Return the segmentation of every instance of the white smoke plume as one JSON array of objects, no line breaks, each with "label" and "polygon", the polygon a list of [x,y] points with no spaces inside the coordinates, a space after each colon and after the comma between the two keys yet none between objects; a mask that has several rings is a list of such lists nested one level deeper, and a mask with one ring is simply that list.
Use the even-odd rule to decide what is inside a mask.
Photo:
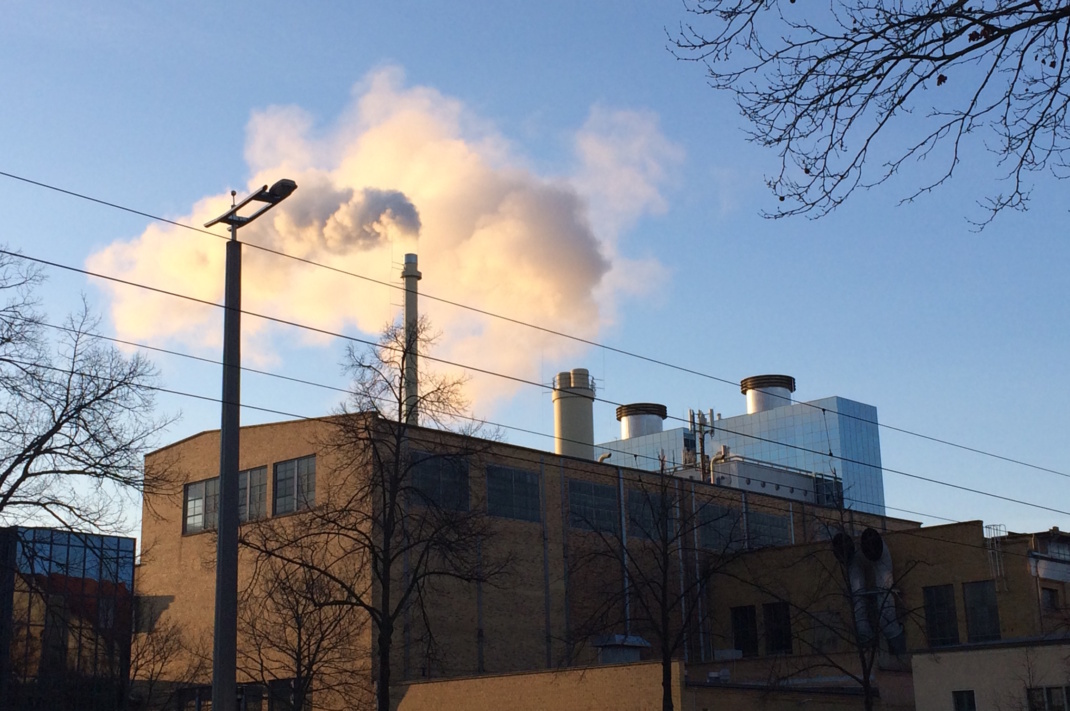
[{"label": "white smoke plume", "polygon": [[[654,257],[629,258],[618,253],[617,234],[645,213],[665,209],[659,188],[683,155],[660,134],[653,115],[596,108],[576,136],[578,166],[571,177],[534,174],[501,134],[455,100],[427,87],[406,87],[401,70],[388,68],[370,74],[355,90],[353,104],[327,130],[315,129],[313,119],[297,107],[271,108],[255,114],[249,123],[246,156],[251,172],[250,191],[284,176],[295,180],[300,188],[286,201],[238,234],[242,241],[398,284],[403,253],[418,252],[422,292],[592,339],[611,321],[622,292],[656,289],[666,270]],[[332,331],[375,333],[397,314],[400,292],[247,247],[244,251],[243,308]],[[531,380],[540,380],[540,362],[550,372],[577,365],[583,349],[575,343],[423,298],[421,308],[441,334],[436,354],[446,359]],[[134,239],[116,242],[88,257],[90,269],[219,303],[222,299],[224,250],[220,240],[154,224]],[[120,337],[214,353],[220,341],[217,309],[110,284],[111,318]],[[329,338],[248,318],[243,320],[243,353],[248,362],[272,363],[277,339],[299,339],[311,345],[328,345]],[[517,386],[497,378],[474,377],[468,392],[479,412],[512,394]],[[200,225],[230,207],[229,194],[207,196],[177,221]]]}]

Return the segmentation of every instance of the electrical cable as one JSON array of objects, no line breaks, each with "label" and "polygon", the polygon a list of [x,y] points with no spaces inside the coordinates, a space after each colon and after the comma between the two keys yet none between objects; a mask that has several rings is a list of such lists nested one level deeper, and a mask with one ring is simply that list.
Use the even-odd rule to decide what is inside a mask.
[{"label": "electrical cable", "polygon": [[[420,293],[421,297],[542,332],[681,372],[740,388],[740,382],[706,373],[574,335],[426,293]],[[847,413],[837,412],[839,416],[965,451],[1024,467],[1069,478],[1070,474],[1051,468],[929,435]],[[174,226],[228,241],[228,236],[169,219],[0,170],[1,176],[165,223]],[[404,290],[404,286],[384,281],[252,243],[242,242],[248,247],[270,254],[398,290]],[[792,404],[824,409],[810,402],[792,402],[791,398],[774,393],[766,393],[771,396],[787,400],[788,404]]]}]

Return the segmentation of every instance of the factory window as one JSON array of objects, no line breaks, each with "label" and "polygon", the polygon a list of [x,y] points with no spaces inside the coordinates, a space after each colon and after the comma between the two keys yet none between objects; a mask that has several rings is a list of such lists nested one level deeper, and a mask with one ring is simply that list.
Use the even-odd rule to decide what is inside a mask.
[{"label": "factory window", "polygon": [[672,502],[659,493],[653,493],[642,490],[628,490],[628,535],[649,540],[662,540],[662,536],[667,534],[670,529],[672,517]]},{"label": "factory window", "polygon": [[189,534],[215,528],[217,520],[219,485],[218,477],[187,484],[184,488],[184,517],[183,532]]},{"label": "factory window", "polygon": [[958,627],[953,585],[940,585],[923,588],[926,625],[926,629],[930,647],[938,647],[959,644]]},{"label": "factory window", "polygon": [[973,690],[957,690],[952,692],[953,707],[954,711],[976,711],[975,695]]},{"label": "factory window", "polygon": [[1042,587],[1041,590],[1041,605],[1043,610],[1047,612],[1051,612],[1059,610],[1059,590],[1055,588]]},{"label": "factory window", "polygon": [[790,518],[783,516],[753,511],[749,511],[746,518],[748,547],[752,549],[791,544]]},{"label": "factory window", "polygon": [[414,451],[412,455],[412,478],[416,504],[450,511],[468,511],[470,504],[468,463],[463,459]]},{"label": "factory window", "polygon": [[995,585],[993,580],[963,583],[963,594],[965,603],[966,621],[969,642],[983,642],[996,641],[1000,639],[1000,627]]},{"label": "factory window", "polygon": [[605,485],[579,480],[569,479],[569,502],[570,524],[573,528],[577,528],[595,531],[610,531],[614,532],[618,530],[618,513],[616,487],[609,485]]},{"label": "factory window", "polygon": [[740,523],[741,511],[710,503],[706,503],[701,506],[698,513],[700,525],[699,538],[699,545],[704,549],[720,552],[725,552],[737,550],[742,547],[743,539]]},{"label": "factory window", "polygon": [[731,619],[734,649],[739,650],[743,657],[753,657],[758,655],[758,638],[756,614],[756,606],[751,605],[731,608]]},{"label": "factory window", "polygon": [[1028,711],[1067,711],[1070,698],[1070,687],[1059,687],[1041,687],[1029,688],[1027,691]]},{"label": "factory window", "polygon": [[276,463],[274,467],[273,492],[273,514],[278,515],[311,508],[315,500],[315,455]]},{"label": "factory window", "polygon": [[538,473],[507,467],[491,465],[486,467],[487,485],[487,498],[488,514],[518,520],[536,522],[541,521],[540,504],[539,477]]},{"label": "factory window", "polygon": [[266,514],[267,482],[267,468],[265,466],[239,472],[238,495],[238,501],[239,521],[244,522],[261,518]]},{"label": "factory window", "polygon": [[792,654],[792,635],[790,609],[788,602],[775,602],[763,604],[763,618],[765,638],[765,651],[766,655],[779,654]]}]

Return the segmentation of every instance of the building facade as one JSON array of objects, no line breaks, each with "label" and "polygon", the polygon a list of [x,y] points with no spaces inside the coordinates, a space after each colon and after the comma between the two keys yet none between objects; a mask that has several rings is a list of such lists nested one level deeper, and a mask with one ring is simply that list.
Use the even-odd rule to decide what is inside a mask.
[{"label": "building facade", "polygon": [[133,628],[135,539],[40,528],[12,527],[0,530],[0,710],[57,709],[108,711],[125,706]]}]

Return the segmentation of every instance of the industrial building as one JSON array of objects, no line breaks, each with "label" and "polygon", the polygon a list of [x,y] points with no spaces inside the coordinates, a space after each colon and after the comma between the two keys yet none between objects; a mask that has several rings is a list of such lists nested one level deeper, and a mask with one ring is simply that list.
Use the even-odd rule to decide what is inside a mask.
[{"label": "industrial building", "polygon": [[[621,422],[622,438],[596,445],[595,449],[630,467],[657,471],[663,455],[669,469],[693,467],[703,455],[717,462],[748,462],[766,469],[760,479],[776,476],[769,468],[820,480],[818,495],[830,501],[839,496],[846,507],[879,515],[885,512],[879,429],[876,407],[836,396],[805,402],[792,402],[792,394],[796,388],[795,378],[785,375],[759,375],[741,380],[741,392],[746,396],[747,414],[727,417],[714,413],[690,412],[688,426],[663,430],[661,421],[668,415],[664,406],[648,403],[621,406],[616,415]],[[728,466],[721,474],[733,478],[735,467]]]}]

